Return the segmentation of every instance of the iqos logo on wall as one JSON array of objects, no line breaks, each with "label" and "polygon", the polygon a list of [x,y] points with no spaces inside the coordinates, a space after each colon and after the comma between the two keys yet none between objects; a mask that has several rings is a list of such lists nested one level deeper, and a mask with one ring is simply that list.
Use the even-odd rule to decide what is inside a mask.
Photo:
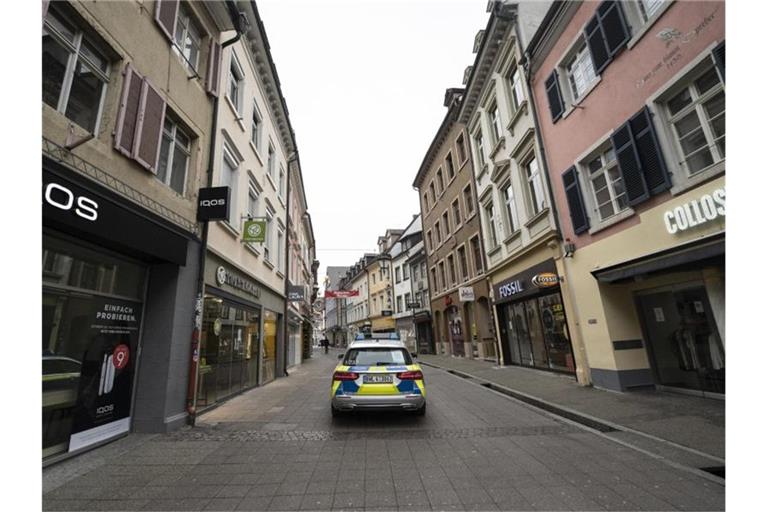
[{"label": "iqos logo on wall", "polygon": [[73,211],[77,216],[90,221],[95,221],[98,217],[98,203],[92,199],[84,196],[77,196],[68,188],[55,182],[47,183],[45,190],[44,198],[47,203],[56,208],[67,211]]},{"label": "iqos logo on wall", "polygon": [[665,212],[663,215],[664,222],[667,230],[671,235],[712,221],[720,217],[725,217],[726,212],[725,207],[725,188],[720,188],[699,198]]}]

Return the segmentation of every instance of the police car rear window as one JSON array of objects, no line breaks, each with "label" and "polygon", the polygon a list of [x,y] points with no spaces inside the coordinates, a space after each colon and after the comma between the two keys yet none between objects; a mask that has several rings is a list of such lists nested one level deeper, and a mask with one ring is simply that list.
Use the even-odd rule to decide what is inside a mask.
[{"label": "police car rear window", "polygon": [[350,349],[347,354],[343,364],[353,366],[397,365],[408,365],[412,364],[410,355],[406,350],[398,348],[373,347],[369,348]]}]

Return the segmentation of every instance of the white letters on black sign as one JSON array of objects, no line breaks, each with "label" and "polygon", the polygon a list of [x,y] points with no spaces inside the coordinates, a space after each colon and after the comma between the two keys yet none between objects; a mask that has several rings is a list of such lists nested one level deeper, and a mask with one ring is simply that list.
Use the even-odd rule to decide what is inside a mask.
[{"label": "white letters on black sign", "polygon": [[98,216],[98,203],[91,199],[84,196],[75,197],[71,190],[59,184],[51,182],[46,187],[44,196],[47,203],[56,208],[67,211],[72,209],[75,205],[75,214],[82,218],[91,221],[95,221]]}]

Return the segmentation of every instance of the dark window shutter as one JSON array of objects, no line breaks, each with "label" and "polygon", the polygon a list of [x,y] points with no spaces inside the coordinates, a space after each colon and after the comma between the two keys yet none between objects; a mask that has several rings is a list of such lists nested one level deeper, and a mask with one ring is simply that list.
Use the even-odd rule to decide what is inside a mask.
[{"label": "dark window shutter", "polygon": [[206,80],[206,91],[212,95],[218,97],[219,91],[220,76],[221,56],[221,45],[212,38],[210,44],[208,60],[208,66]]},{"label": "dark window shutter", "polygon": [[623,180],[628,199],[630,205],[635,205],[645,200],[650,197],[635,146],[630,127],[629,122],[625,123],[612,134],[611,139]]},{"label": "dark window shutter", "polygon": [[115,148],[125,155],[131,158],[133,157],[134,143],[142,90],[143,79],[128,63],[124,73],[124,82],[120,105],[117,117],[117,122],[115,134]]},{"label": "dark window shutter", "polygon": [[602,3],[598,8],[598,12],[606,46],[611,57],[612,58],[625,47],[630,38],[630,34],[621,5],[618,1],[611,0]]},{"label": "dark window shutter", "polygon": [[726,54],[725,45],[725,41],[723,41],[714,48],[713,53],[713,58],[723,84],[725,84],[725,60]]},{"label": "dark window shutter", "polygon": [[166,103],[159,91],[145,79],[143,85],[136,134],[134,148],[134,158],[142,165],[153,173],[157,173],[157,163],[165,114]]},{"label": "dark window shutter", "polygon": [[589,229],[589,219],[586,209],[578,178],[578,174],[574,165],[562,174],[565,193],[569,208],[571,220],[574,231],[577,235]]},{"label": "dark window shutter", "polygon": [[558,80],[557,72],[555,69],[545,82],[545,87],[549,102],[549,106],[552,117],[553,123],[557,121],[562,115],[564,110],[564,106]]},{"label": "dark window shutter", "polygon": [[611,60],[602,32],[597,14],[587,23],[585,29],[585,37],[592,59],[595,72],[598,76]]},{"label": "dark window shutter", "polygon": [[175,32],[177,16],[179,5],[179,0],[156,0],[155,19],[161,29],[169,40],[173,41]]},{"label": "dark window shutter", "polygon": [[670,188],[671,183],[653,124],[649,109],[645,107],[631,118],[629,123],[640,164],[650,195],[654,195]]}]

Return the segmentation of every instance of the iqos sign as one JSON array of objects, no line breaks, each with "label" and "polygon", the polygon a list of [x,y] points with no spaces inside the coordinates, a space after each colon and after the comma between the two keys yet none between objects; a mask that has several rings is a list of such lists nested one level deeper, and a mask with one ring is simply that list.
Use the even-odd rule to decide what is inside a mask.
[{"label": "iqos sign", "polygon": [[663,215],[663,219],[667,230],[671,235],[715,220],[721,217],[725,217],[726,212],[725,205],[725,188],[719,188],[696,199],[667,211]]},{"label": "iqos sign", "polygon": [[56,208],[67,211],[72,211],[78,216],[89,221],[96,221],[98,217],[98,203],[94,200],[85,196],[77,196],[68,188],[60,184],[54,182],[50,182],[45,186],[44,200],[50,205]]}]

